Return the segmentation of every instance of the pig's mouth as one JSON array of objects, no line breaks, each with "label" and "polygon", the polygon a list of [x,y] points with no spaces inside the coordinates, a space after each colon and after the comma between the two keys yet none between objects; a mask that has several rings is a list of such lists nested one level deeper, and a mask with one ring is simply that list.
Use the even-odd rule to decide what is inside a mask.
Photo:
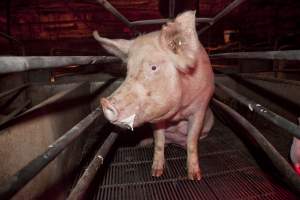
[{"label": "pig's mouth", "polygon": [[130,115],[129,117],[123,119],[116,123],[118,125],[122,127],[122,128],[126,128],[131,130],[133,131],[134,124],[135,120],[136,114],[132,114],[134,115]]},{"label": "pig's mouth", "polygon": [[120,120],[119,119],[117,120],[109,120],[111,123],[116,125],[122,128],[126,129],[130,129],[132,132],[134,128],[135,127],[137,126],[136,119],[136,114],[133,114],[128,117],[126,117]]}]

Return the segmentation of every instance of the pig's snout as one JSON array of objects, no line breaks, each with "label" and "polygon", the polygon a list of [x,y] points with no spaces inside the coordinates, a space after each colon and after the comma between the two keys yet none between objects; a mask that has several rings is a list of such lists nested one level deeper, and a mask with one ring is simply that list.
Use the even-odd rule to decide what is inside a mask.
[{"label": "pig's snout", "polygon": [[102,108],[105,116],[109,121],[114,122],[118,119],[118,111],[108,99],[104,98],[102,98],[101,101]]}]

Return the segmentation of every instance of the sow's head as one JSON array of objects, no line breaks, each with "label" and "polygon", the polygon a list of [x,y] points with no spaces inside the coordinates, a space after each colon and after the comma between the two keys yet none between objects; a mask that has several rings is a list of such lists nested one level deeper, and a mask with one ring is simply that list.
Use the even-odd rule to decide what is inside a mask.
[{"label": "sow's head", "polygon": [[153,32],[143,35],[131,40],[117,39],[109,39],[100,37],[96,30],[93,33],[94,38],[110,53],[122,59],[127,65],[127,75],[125,80],[121,86],[109,97],[101,99],[102,108],[105,116],[110,122],[119,126],[132,129],[146,122],[154,123],[168,118],[175,114],[178,110],[182,94],[182,78],[192,72],[196,62],[200,46],[197,35],[195,25],[195,11],[187,11],[176,17],[175,20],[164,25],[160,31]]}]

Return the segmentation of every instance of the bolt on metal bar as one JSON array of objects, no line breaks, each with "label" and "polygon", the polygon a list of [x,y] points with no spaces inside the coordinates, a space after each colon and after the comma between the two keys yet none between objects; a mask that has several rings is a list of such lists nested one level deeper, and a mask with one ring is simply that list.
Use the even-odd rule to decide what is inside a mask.
[{"label": "bolt on metal bar", "polygon": [[287,60],[300,61],[300,50],[286,50],[284,51],[272,51],[252,52],[238,52],[228,53],[212,54],[211,53],[210,58],[221,58],[240,59],[262,59],[281,60]]},{"label": "bolt on metal bar", "polygon": [[262,149],[267,154],[271,161],[277,169],[282,175],[286,182],[298,192],[300,192],[300,178],[295,172],[290,165],[281,155],[272,145],[262,134],[259,130],[255,128],[252,124],[241,115],[233,109],[227,105],[219,101],[214,98],[211,102],[224,112],[228,114],[231,117],[239,124],[252,136]]},{"label": "bolt on metal bar", "polygon": [[121,60],[117,57],[111,56],[23,56],[0,56],[0,74],[5,73],[19,72],[24,71],[36,69],[54,68],[71,65],[95,64],[116,62]]},{"label": "bolt on metal bar", "polygon": [[286,119],[277,114],[273,112],[261,105],[255,102],[227,87],[223,85],[216,83],[217,88],[221,89],[223,91],[231,97],[249,108],[252,111],[263,117],[267,120],[271,122],[275,125],[285,130],[291,134],[295,137],[300,138],[300,127]]},{"label": "bolt on metal bar", "polygon": [[101,108],[97,108],[91,113],[83,119],[48,147],[46,151],[38,156],[30,162],[24,167],[6,181],[0,185],[0,199],[9,199],[22,188],[32,179],[45,167],[53,160],[69,145],[77,138],[87,129],[100,120],[104,120],[104,118],[100,109]]},{"label": "bolt on metal bar", "polygon": [[231,3],[215,16],[210,24],[204,27],[200,30],[198,32],[199,35],[203,33],[212,26],[225,16],[231,12],[233,10],[247,0],[235,0]]},{"label": "bolt on metal bar", "polygon": [[0,93],[0,98],[2,98],[6,96],[10,95],[10,94],[23,89],[29,86],[31,84],[26,83],[26,84],[21,85],[12,89],[8,90],[4,92]]},{"label": "bolt on metal bar", "polygon": [[114,132],[112,132],[107,138],[104,142],[103,144],[98,150],[93,159],[85,170],[83,174],[78,181],[68,197],[67,200],[78,200],[83,199],[84,195],[96,174],[98,170],[103,163],[103,161],[105,158],[107,154],[116,140],[118,136],[118,134]]}]

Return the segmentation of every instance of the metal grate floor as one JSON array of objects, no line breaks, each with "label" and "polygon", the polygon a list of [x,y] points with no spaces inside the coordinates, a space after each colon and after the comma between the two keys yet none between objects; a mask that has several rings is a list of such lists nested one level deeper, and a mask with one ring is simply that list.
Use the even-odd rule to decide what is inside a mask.
[{"label": "metal grate floor", "polygon": [[118,149],[103,178],[94,196],[94,200],[111,200],[116,199],[120,200],[161,199],[195,199],[212,200],[217,199],[222,200],[231,199],[272,199],[276,200],[291,199],[297,199],[297,197],[286,188],[277,182],[259,168],[239,139],[227,128],[221,125],[217,125],[214,129],[209,137],[200,142],[199,146],[200,156],[200,163],[203,177],[201,181],[191,181],[187,179],[186,162],[186,152],[179,147],[172,145],[167,146],[165,151],[166,161],[166,165],[163,177],[155,178],[151,176],[151,171],[153,151],[153,147],[148,147],[144,148],[138,147],[128,147]]}]

